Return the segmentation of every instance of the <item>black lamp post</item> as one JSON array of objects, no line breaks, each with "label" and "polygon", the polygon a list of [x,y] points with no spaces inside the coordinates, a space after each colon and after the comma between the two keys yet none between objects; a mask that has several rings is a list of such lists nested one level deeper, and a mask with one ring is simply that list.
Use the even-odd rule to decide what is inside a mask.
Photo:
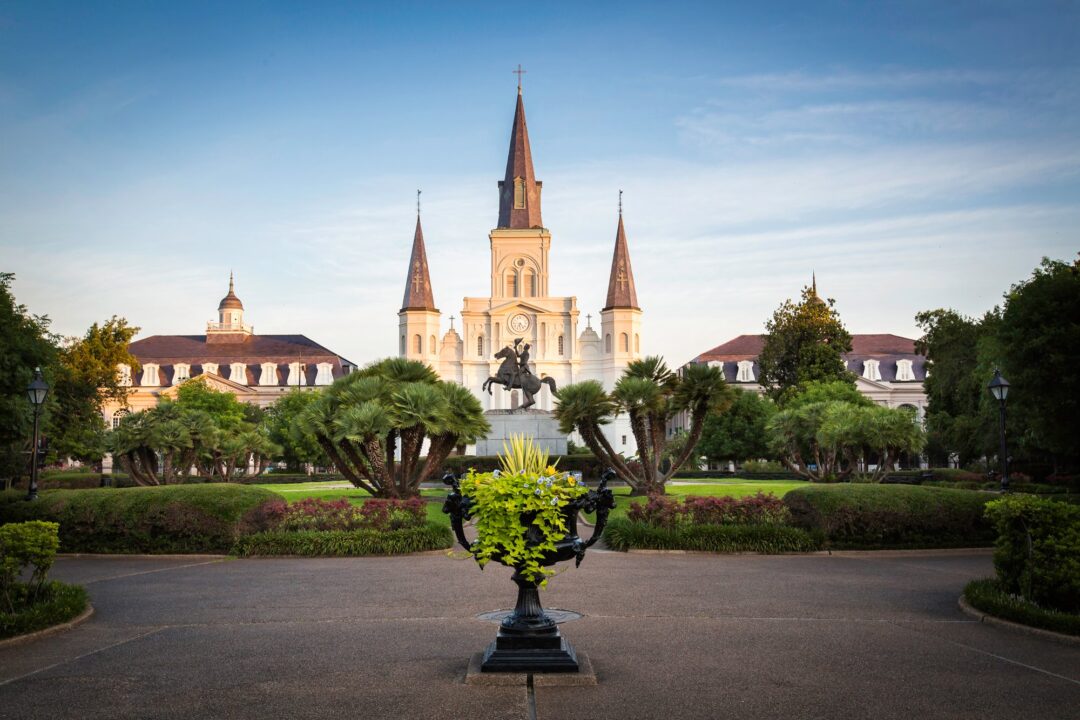
[{"label": "black lamp post", "polygon": [[39,444],[39,419],[41,407],[44,403],[49,391],[49,386],[43,379],[40,367],[35,369],[35,376],[27,388],[27,394],[34,410],[34,423],[33,442],[31,456],[31,474],[30,483],[26,500],[33,500],[37,498],[38,492],[37,480]]},{"label": "black lamp post", "polygon": [[995,374],[988,386],[988,390],[999,403],[999,421],[1001,480],[1001,489],[1003,493],[1008,491],[1009,484],[1008,463],[1005,428],[1006,399],[1009,391],[1009,382],[1002,377],[999,370],[995,368]]}]

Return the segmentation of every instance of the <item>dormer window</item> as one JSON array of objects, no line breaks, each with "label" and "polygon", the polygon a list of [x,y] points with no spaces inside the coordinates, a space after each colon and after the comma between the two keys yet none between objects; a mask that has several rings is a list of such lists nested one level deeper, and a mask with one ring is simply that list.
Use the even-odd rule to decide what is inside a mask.
[{"label": "dormer window", "polygon": [[247,371],[245,363],[232,363],[230,366],[230,374],[229,378],[232,382],[245,385],[247,384]]},{"label": "dormer window", "polygon": [[880,381],[881,377],[879,365],[879,361],[874,359],[864,360],[864,365],[862,377],[865,379],[873,381]]},{"label": "dormer window", "polygon": [[331,385],[333,383],[332,364],[330,363],[319,363],[317,366],[317,373],[314,384],[317,386]]},{"label": "dormer window", "polygon": [[744,360],[737,363],[738,370],[737,371],[736,382],[755,382],[755,378],[753,370],[753,362],[749,360]]},{"label": "dormer window", "polygon": [[521,178],[514,178],[514,209],[525,209],[526,203],[525,181]]},{"label": "dormer window", "polygon": [[145,364],[143,367],[143,372],[141,381],[141,385],[147,387],[156,387],[160,385],[158,370],[158,365],[154,364]]},{"label": "dormer window", "polygon": [[118,364],[118,373],[119,385],[123,387],[127,387],[132,385],[132,381],[131,366],[126,364]]},{"label": "dormer window", "polygon": [[177,385],[190,379],[190,364],[179,363],[173,365],[173,373],[172,384]]},{"label": "dormer window", "polygon": [[896,380],[902,382],[912,381],[916,380],[913,370],[911,359],[901,359],[897,361]]},{"label": "dormer window", "polygon": [[259,384],[262,386],[275,386],[278,384],[277,373],[277,365],[274,363],[262,363]]},{"label": "dormer window", "polygon": [[287,383],[290,387],[294,387],[306,385],[306,378],[303,365],[298,362],[289,363],[289,373]]},{"label": "dormer window", "polygon": [[216,363],[202,363],[202,370],[203,374],[219,374],[219,365]]}]

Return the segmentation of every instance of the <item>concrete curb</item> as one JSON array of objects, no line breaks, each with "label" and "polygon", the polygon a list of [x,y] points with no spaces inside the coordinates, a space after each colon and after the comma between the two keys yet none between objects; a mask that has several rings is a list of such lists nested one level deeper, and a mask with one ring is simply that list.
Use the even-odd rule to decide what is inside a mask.
[{"label": "concrete curb", "polygon": [[77,617],[67,622],[49,627],[38,631],[0,640],[0,648],[4,648],[30,642],[44,637],[71,629],[89,619],[94,614],[94,607],[88,602],[86,609]]},{"label": "concrete curb", "polygon": [[1080,647],[1080,636],[1074,636],[1034,627],[990,615],[971,606],[962,595],[958,599],[959,610],[983,623],[1001,627],[1040,637],[1075,647]]}]

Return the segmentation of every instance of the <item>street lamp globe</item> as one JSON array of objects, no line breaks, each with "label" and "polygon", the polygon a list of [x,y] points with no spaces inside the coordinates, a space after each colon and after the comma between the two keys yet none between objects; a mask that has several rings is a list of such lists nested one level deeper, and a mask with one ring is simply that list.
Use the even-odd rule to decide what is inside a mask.
[{"label": "street lamp globe", "polygon": [[988,386],[988,389],[995,399],[1001,402],[1006,400],[1009,390],[1009,383],[1001,374],[999,369],[995,369],[994,376]]},{"label": "street lamp globe", "polygon": [[35,377],[27,387],[27,394],[31,403],[36,407],[40,407],[44,403],[49,391],[49,386],[43,379],[40,367],[35,368]]}]

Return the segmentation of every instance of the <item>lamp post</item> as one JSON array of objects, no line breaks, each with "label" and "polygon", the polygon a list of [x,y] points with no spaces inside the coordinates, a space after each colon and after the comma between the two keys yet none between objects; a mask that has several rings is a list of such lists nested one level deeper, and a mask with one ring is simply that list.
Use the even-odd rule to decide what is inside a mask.
[{"label": "lamp post", "polygon": [[40,367],[36,367],[34,378],[27,388],[27,394],[34,410],[34,421],[33,442],[31,456],[31,478],[26,500],[30,501],[36,499],[38,494],[37,476],[38,466],[39,438],[39,419],[41,407],[44,403],[49,391],[49,386],[43,379]]},{"label": "lamp post", "polygon": [[1009,390],[1009,382],[1002,377],[999,370],[995,369],[994,376],[988,386],[988,390],[999,403],[999,421],[1001,480],[1001,492],[1007,492],[1009,487],[1008,462],[1005,429],[1006,400]]}]

